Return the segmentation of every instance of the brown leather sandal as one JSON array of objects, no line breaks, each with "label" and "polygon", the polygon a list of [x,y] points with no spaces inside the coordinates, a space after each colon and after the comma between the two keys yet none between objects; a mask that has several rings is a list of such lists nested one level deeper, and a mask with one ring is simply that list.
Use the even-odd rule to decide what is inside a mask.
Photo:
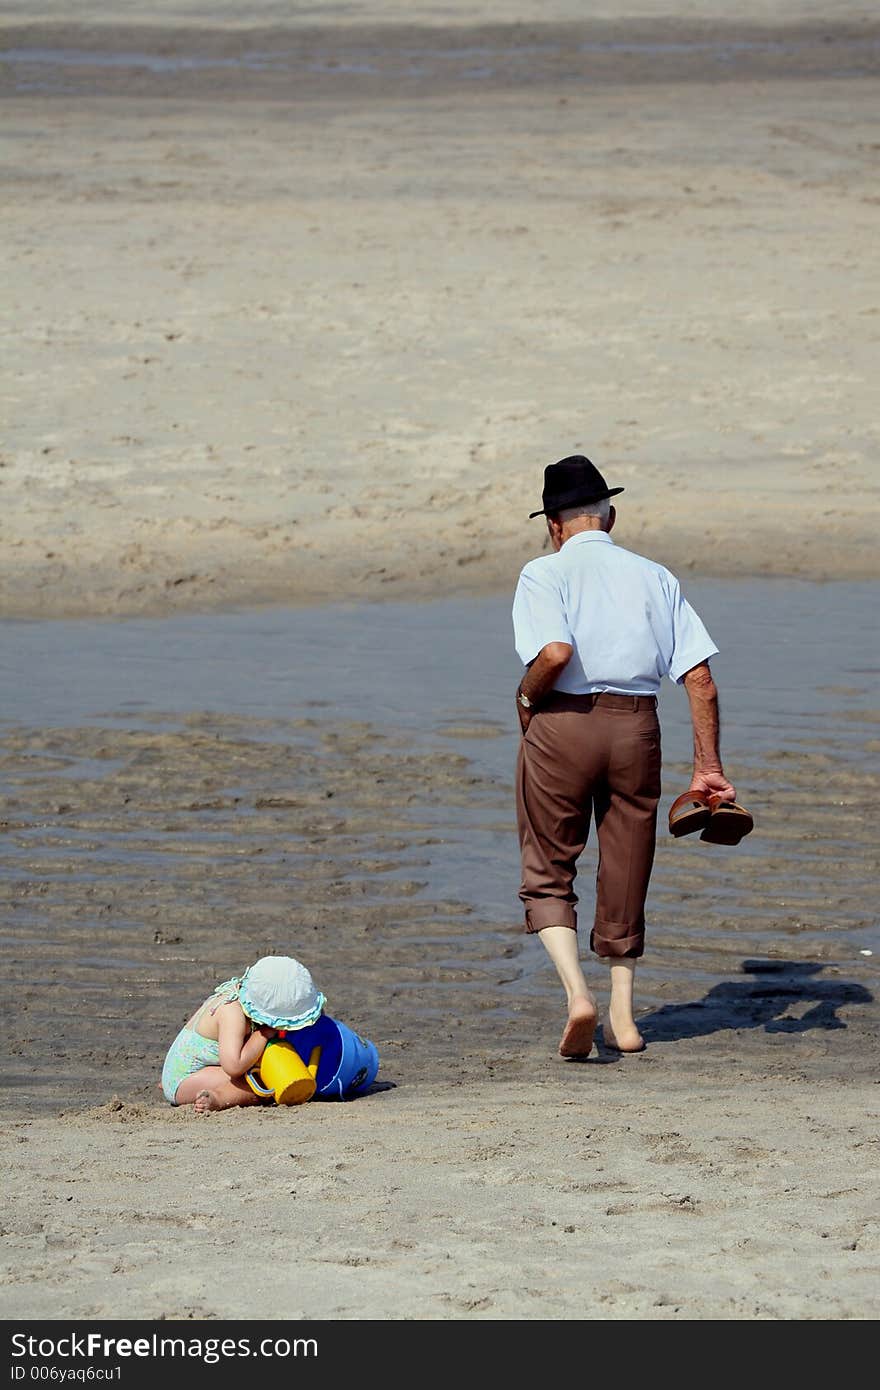
[{"label": "brown leather sandal", "polygon": [[672,804],[669,811],[669,829],[672,836],[680,837],[708,827],[710,816],[710,804],[708,796],[699,791],[688,791],[677,798]]},{"label": "brown leather sandal", "polygon": [[717,795],[709,795],[709,819],[700,837],[705,842],[734,846],[753,829],[754,821],[752,816],[745,807],[735,802],[724,801]]}]

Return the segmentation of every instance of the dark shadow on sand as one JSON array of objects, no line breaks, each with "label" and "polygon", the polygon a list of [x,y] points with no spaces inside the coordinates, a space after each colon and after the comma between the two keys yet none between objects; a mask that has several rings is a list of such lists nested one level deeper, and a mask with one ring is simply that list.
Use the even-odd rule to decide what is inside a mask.
[{"label": "dark shadow on sand", "polygon": [[363,1099],[373,1095],[393,1089],[396,1089],[398,1083],[387,1079],[373,1081],[370,1086],[354,1095],[342,1098],[347,1102]]},{"label": "dark shadow on sand", "polygon": [[[713,987],[702,1000],[678,1005],[667,1005],[638,1020],[638,1027],[647,1042],[672,1041],[708,1035],[717,1031],[762,1028],[769,1033],[801,1033],[812,1029],[833,1030],[845,1029],[847,1025],[837,1014],[837,1009],[846,1004],[871,1002],[875,996],[860,984],[837,977],[816,979],[827,966],[818,962],[748,959],[742,962],[742,972],[756,976],[754,981],[726,981]],[[797,1017],[784,1017],[789,1007],[811,1001],[813,1005]]]},{"label": "dark shadow on sand", "polygon": [[616,1064],[620,1059],[621,1055],[618,1051],[606,1048],[603,1043],[601,1027],[597,1031],[594,1050],[590,1055],[569,1057],[559,1059],[567,1066],[577,1066],[586,1065],[591,1066]]}]

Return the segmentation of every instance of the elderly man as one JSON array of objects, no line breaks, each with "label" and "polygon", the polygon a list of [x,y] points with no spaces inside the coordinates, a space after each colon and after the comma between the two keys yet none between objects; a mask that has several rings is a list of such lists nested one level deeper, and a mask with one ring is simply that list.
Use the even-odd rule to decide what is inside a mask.
[{"label": "elderly man", "polygon": [[624,490],[610,487],[589,459],[575,454],[545,468],[542,508],[530,516],[545,515],[554,553],[532,560],[521,570],[513,604],[515,647],[526,669],[515,696],[522,733],[517,766],[516,793],[526,931],[538,934],[557,970],[568,1001],[568,1017],[558,1048],[563,1057],[583,1057],[591,1052],[598,1008],[580,966],[573,885],[577,861],[587,841],[591,812],[595,815],[599,856],[591,950],[610,963],[610,1005],[602,1041],[622,1052],[638,1052],[645,1046],[632,1014],[635,965],[644,950],[644,907],[654,856],[661,759],[656,695],[663,675],[685,685],[694,733],[694,770],[686,815],[698,817],[681,830],[706,825],[711,809],[735,803],[736,790],[725,776],[720,758],[718,700],[708,661],[718,650],[667,568],[615,545],[610,536],[616,513],[609,499]]}]

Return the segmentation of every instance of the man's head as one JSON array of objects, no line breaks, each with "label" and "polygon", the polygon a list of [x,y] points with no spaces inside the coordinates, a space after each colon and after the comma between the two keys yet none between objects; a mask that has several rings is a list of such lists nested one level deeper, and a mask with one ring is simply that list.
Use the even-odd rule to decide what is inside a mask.
[{"label": "man's head", "polygon": [[543,508],[532,513],[530,517],[545,514],[550,538],[556,551],[572,535],[579,531],[594,529],[611,531],[617,513],[608,499],[623,491],[623,487],[609,488],[601,474],[589,459],[581,455],[573,455],[547,466],[544,472],[544,487],[542,497]]},{"label": "man's head", "polygon": [[587,530],[601,530],[610,533],[616,518],[616,510],[607,497],[596,502],[563,509],[556,513],[547,513],[547,529],[554,550],[558,551],[569,537],[579,532]]}]

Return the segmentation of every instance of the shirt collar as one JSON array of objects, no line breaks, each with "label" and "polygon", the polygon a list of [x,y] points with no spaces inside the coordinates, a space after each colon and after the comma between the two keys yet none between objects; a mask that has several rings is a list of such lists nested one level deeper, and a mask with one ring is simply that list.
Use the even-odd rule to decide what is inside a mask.
[{"label": "shirt collar", "polygon": [[577,532],[565,541],[562,548],[576,543],[600,541],[608,543],[613,545],[614,543],[610,535],[606,532],[599,530],[585,530],[587,531]]}]

